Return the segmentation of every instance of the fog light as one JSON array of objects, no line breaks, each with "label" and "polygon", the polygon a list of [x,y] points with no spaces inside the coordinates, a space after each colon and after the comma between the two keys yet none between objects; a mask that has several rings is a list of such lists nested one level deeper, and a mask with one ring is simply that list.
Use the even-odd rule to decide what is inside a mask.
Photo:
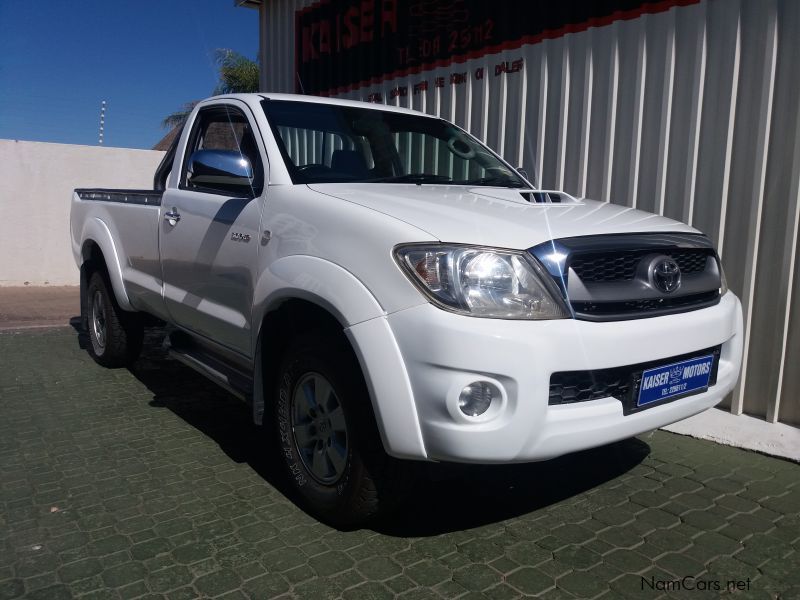
[{"label": "fog light", "polygon": [[465,415],[473,417],[480,416],[488,410],[493,400],[500,398],[500,393],[496,386],[488,382],[482,381],[472,383],[464,388],[459,397],[459,408]]}]

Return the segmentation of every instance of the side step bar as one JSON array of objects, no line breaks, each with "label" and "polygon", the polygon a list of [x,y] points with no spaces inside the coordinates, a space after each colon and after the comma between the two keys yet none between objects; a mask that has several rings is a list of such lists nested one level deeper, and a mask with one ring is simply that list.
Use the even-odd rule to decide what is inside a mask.
[{"label": "side step bar", "polygon": [[195,346],[184,347],[173,343],[169,345],[168,352],[169,356],[201,374],[224,389],[248,403],[252,403],[253,387],[253,380],[252,376]]}]

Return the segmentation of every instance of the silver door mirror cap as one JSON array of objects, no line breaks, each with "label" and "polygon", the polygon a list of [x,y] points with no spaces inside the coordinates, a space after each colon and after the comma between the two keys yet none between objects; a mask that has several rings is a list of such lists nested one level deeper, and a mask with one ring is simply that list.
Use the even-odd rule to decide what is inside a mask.
[{"label": "silver door mirror cap", "polygon": [[254,172],[250,161],[238,151],[222,150],[197,150],[191,155],[188,166],[188,181],[194,186],[219,189],[251,188],[254,181]]}]

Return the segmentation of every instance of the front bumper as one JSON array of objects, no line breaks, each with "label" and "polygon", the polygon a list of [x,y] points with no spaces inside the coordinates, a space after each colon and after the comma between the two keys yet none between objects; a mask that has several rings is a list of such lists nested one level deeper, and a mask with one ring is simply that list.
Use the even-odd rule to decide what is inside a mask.
[{"label": "front bumper", "polygon": [[[687,418],[719,403],[733,388],[739,375],[742,350],[742,314],[739,299],[729,291],[716,306],[680,314],[643,319],[599,323],[575,320],[533,321],[512,321],[476,318],[448,313],[426,303],[389,315],[387,319],[408,376],[425,456],[416,458],[474,463],[505,463],[543,460],[620,440]],[[621,401],[611,397],[560,406],[548,406],[550,374],[560,371],[604,369],[669,358],[722,344],[716,383],[705,392],[624,416]],[[488,380],[502,389],[502,399],[479,418],[463,416],[458,407],[458,395],[465,386],[476,380]],[[390,432],[393,424],[384,422],[381,431]]]}]

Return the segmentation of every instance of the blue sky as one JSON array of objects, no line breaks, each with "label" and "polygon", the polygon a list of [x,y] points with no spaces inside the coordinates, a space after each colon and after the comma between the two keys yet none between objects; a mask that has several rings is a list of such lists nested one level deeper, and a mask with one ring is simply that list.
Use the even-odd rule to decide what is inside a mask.
[{"label": "blue sky", "polygon": [[179,109],[185,102],[210,96],[217,82],[217,73],[212,59],[215,48],[230,48],[255,60],[258,47],[258,16],[256,10],[234,7],[234,0],[130,0],[121,2],[93,0],[0,0],[0,138],[97,145],[100,102],[107,100],[105,145],[149,149],[166,133],[159,124],[164,116]]}]

